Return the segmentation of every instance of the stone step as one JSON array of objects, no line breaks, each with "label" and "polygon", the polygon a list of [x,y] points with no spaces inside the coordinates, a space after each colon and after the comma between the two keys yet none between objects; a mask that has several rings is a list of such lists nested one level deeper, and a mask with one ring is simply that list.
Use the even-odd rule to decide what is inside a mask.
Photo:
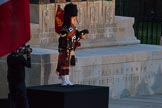
[{"label": "stone step", "polygon": [[143,96],[128,97],[117,99],[110,99],[109,106],[109,108],[162,108],[162,94],[158,94],[160,95]]}]

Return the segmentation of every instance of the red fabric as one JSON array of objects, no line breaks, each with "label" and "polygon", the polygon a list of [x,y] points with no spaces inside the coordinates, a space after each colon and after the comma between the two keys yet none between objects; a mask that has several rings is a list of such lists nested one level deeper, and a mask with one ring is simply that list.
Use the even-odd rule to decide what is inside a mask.
[{"label": "red fabric", "polygon": [[75,45],[76,47],[80,47],[81,45],[81,43],[77,41],[76,40]]},{"label": "red fabric", "polygon": [[59,53],[58,60],[57,69],[56,70],[59,74],[59,76],[65,75],[69,75],[69,68],[70,64],[69,63],[69,57],[66,52],[66,50],[64,51]]},{"label": "red fabric", "polygon": [[69,39],[73,37],[76,33],[76,32],[75,28],[74,30],[68,33],[67,38],[69,38]]},{"label": "red fabric", "polygon": [[55,32],[59,34],[60,34],[61,28],[64,21],[64,17],[63,19],[64,15],[64,11],[61,9],[60,5],[58,5],[56,14],[55,19]]},{"label": "red fabric", "polygon": [[28,41],[30,40],[30,26],[29,9],[29,0],[9,0],[9,1],[2,4],[0,4],[0,57],[4,56],[4,55],[13,51],[14,50],[15,50],[24,44]]}]

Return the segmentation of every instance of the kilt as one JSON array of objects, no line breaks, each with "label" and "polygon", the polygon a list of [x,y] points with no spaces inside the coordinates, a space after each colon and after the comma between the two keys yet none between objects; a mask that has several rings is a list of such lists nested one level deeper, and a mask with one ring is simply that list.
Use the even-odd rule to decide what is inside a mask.
[{"label": "kilt", "polygon": [[56,71],[58,72],[59,76],[65,75],[69,75],[69,66],[70,66],[69,62],[70,64],[69,60],[69,56],[64,50],[63,52],[59,52],[58,58],[58,62]]}]

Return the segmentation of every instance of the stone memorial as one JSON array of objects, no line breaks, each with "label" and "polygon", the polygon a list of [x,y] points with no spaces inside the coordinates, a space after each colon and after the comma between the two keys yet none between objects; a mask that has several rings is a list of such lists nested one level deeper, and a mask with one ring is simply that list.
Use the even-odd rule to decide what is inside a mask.
[{"label": "stone memorial", "polygon": [[[109,96],[112,98],[117,98],[125,96],[146,95],[154,94],[158,93],[162,93],[162,87],[158,85],[162,83],[161,77],[162,77],[162,46],[140,44],[140,42],[135,36],[133,28],[134,18],[130,17],[115,16],[115,0],[110,1],[104,0],[97,0],[91,1],[79,1],[75,2],[78,6],[79,11],[78,22],[78,29],[88,28],[90,33],[87,36],[86,40],[81,41],[83,45],[76,51],[77,55],[78,61],[76,66],[70,69],[71,79],[74,83],[79,84],[90,85],[105,86],[109,86],[110,92]],[[27,70],[26,77],[26,81],[28,86],[40,85],[55,84],[61,83],[60,82],[55,72],[56,68],[58,54],[57,49],[58,42],[57,41],[59,35],[55,33],[54,24],[57,5],[61,5],[62,9],[67,2],[59,2],[59,0],[57,2],[49,3],[40,3],[30,4],[31,33],[31,39],[29,42],[33,48],[32,57],[32,68]],[[0,75],[0,97],[6,97],[8,88],[7,89],[6,73],[7,69],[6,64],[6,57],[2,57],[4,58],[0,58]]]},{"label": "stone memorial", "polygon": [[[109,46],[120,45],[135,44],[139,43],[139,40],[135,39],[134,32],[132,27],[135,19],[131,18],[115,17],[115,0],[111,1],[112,0],[101,0],[97,1],[93,0],[95,1],[89,1],[75,2],[78,6],[79,13],[78,14],[77,21],[78,19],[78,24],[77,26],[79,30],[83,30],[81,29],[86,28],[89,30],[90,34],[88,34],[86,40],[83,41],[82,48],[102,47]],[[59,5],[61,5],[61,8],[64,8],[65,3],[51,3],[49,4],[30,4],[31,14],[31,30],[32,40],[31,38],[30,44],[34,47],[39,47],[53,49],[57,49],[57,40],[59,36],[55,31],[54,25],[55,21],[55,16],[58,4]]]}]

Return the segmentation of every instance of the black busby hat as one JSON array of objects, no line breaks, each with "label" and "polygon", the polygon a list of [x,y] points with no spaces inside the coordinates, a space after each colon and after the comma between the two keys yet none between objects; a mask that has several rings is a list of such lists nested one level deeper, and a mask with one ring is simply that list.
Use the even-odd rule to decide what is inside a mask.
[{"label": "black busby hat", "polygon": [[70,18],[76,16],[77,16],[78,12],[77,5],[72,3],[68,3],[70,4],[66,4],[64,8],[64,21],[65,23],[69,23],[70,25]]}]

